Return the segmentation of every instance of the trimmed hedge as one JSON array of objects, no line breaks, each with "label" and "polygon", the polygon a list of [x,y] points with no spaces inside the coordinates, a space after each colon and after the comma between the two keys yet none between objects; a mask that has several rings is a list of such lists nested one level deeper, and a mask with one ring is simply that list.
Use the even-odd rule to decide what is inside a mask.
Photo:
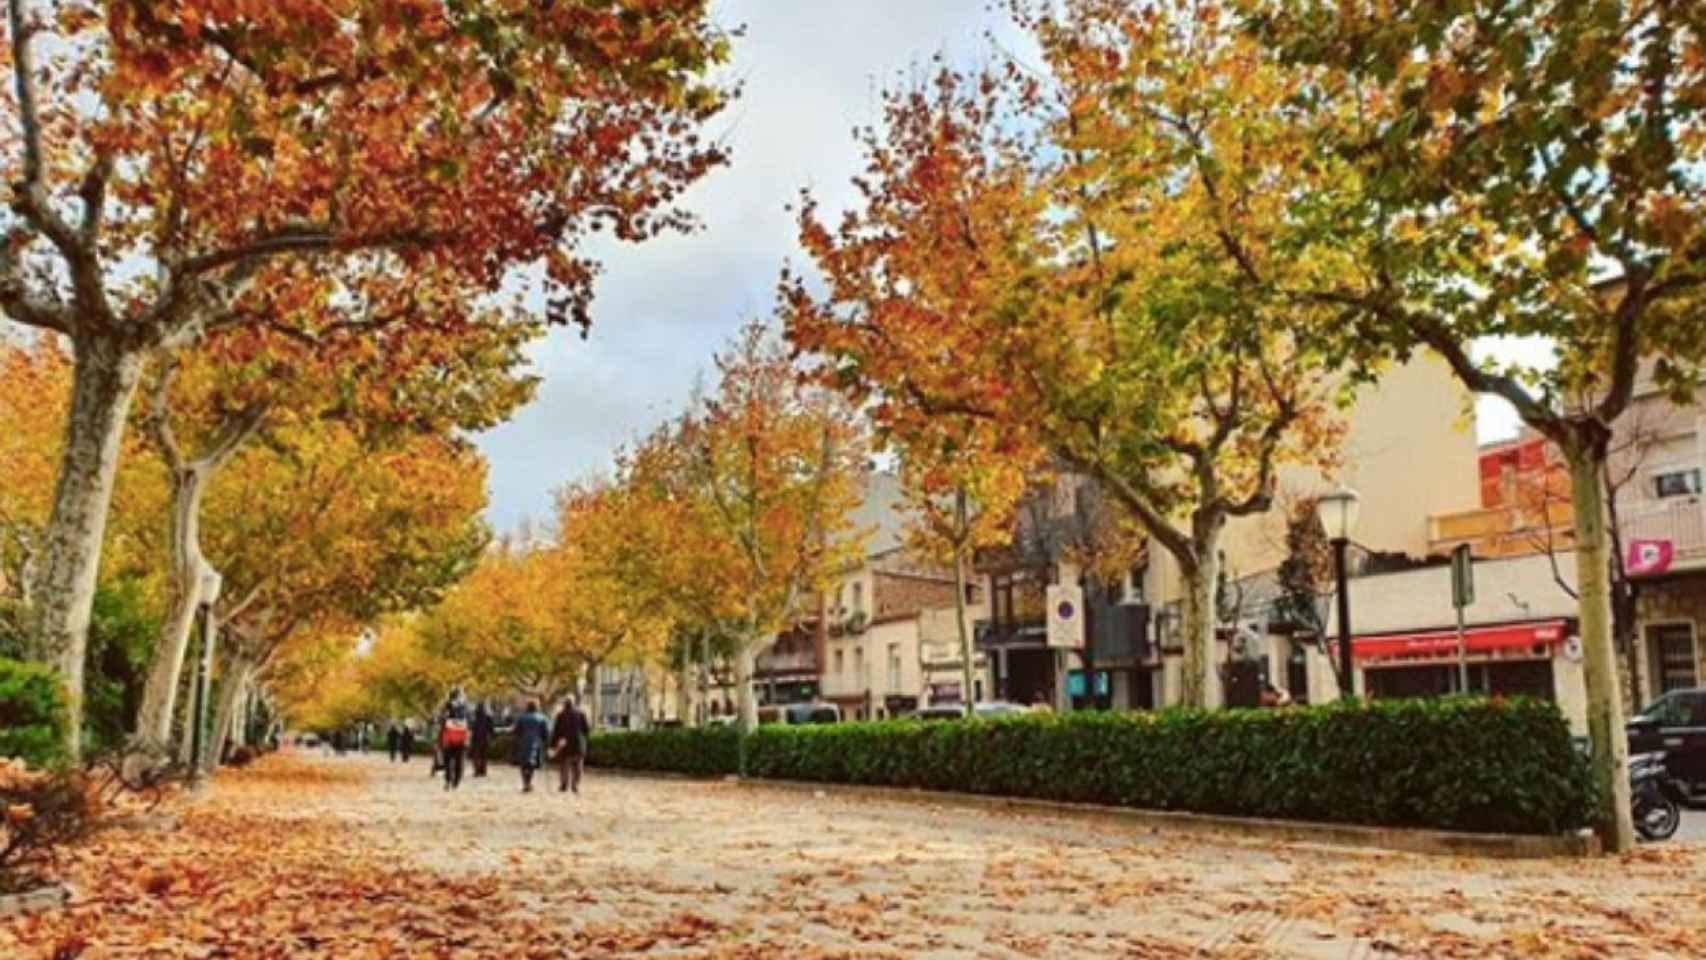
[{"label": "trimmed hedge", "polygon": [[[1586,762],[1572,747],[1568,725],[1554,704],[1522,699],[1453,698],[1440,700],[1395,700],[1289,709],[1038,715],[929,723],[909,720],[816,726],[765,726],[746,740],[747,775],[766,778],[906,787],[1238,816],[1489,832],[1555,834],[1591,823],[1594,791]],[[737,769],[739,748],[731,732],[694,730],[605,735],[594,740],[607,765],[695,773],[727,773]]]},{"label": "trimmed hedge", "polygon": [[64,760],[63,746],[69,718],[66,694],[57,671],[49,666],[0,658],[0,756],[19,758],[38,769],[57,765]]},{"label": "trimmed hedge", "polygon": [[705,728],[663,728],[640,732],[617,732],[595,733],[589,738],[587,764],[596,767],[668,772],[702,776],[734,774],[739,770],[740,737],[733,727],[709,727]]}]

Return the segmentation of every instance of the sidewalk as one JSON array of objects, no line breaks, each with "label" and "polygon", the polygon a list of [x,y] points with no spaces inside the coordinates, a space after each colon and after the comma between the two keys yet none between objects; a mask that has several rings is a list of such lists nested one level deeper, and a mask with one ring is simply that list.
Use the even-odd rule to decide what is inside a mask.
[{"label": "sidewalk", "polygon": [[209,956],[655,957],[676,960],[824,960],[1180,958],[1591,957],[1692,958],[1706,956],[1698,877],[1706,874],[1706,844],[1655,845],[1623,860],[1515,861],[1433,857],[1197,836],[1037,812],[805,792],[731,783],[590,775],[580,798],[547,790],[524,796],[511,768],[447,794],[422,765],[349,757],[296,761],[296,768],[262,765],[177,811],[182,830],[106,836],[77,856],[79,904],[37,926],[0,922],[0,957],[36,958],[47,944],[84,942],[67,956],[181,958]]}]

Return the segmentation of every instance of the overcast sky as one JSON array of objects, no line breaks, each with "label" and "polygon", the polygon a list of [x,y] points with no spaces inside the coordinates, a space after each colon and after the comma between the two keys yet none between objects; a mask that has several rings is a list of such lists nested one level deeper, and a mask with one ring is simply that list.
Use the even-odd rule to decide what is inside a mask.
[{"label": "overcast sky", "polygon": [[[876,120],[878,88],[908,76],[940,51],[961,64],[988,61],[987,31],[1005,28],[982,0],[723,0],[716,16],[726,25],[745,24],[747,35],[736,44],[733,73],[745,83],[744,96],[714,126],[733,148],[733,163],[696,186],[686,200],[706,224],[697,234],[599,250],[607,269],[598,286],[593,328],[586,342],[569,330],[555,330],[533,353],[543,382],[536,400],[511,421],[478,439],[491,463],[489,520],[500,529],[512,529],[523,517],[547,521],[553,489],[574,478],[610,467],[612,449],[677,411],[710,357],[746,318],[770,311],[778,272],[786,260],[802,261],[786,207],[803,185],[812,187],[830,210],[850,201],[848,182],[860,161],[850,130]],[[1515,418],[1482,404],[1482,436],[1510,433]]]}]

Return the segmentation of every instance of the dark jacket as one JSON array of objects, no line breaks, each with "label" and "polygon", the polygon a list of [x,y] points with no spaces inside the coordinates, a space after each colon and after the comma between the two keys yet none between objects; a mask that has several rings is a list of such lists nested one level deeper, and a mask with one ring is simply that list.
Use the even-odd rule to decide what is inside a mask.
[{"label": "dark jacket", "polygon": [[549,727],[545,715],[537,711],[527,711],[517,718],[513,731],[514,741],[514,761],[518,766],[537,768],[543,765]]},{"label": "dark jacket", "polygon": [[590,733],[590,726],[586,715],[577,708],[565,707],[556,716],[551,733],[551,742],[554,749],[560,749],[571,755],[584,755],[586,751],[586,740]]},{"label": "dark jacket", "polygon": [[489,744],[495,733],[495,724],[493,716],[483,703],[476,707],[470,731],[472,745],[477,749],[482,749]]}]

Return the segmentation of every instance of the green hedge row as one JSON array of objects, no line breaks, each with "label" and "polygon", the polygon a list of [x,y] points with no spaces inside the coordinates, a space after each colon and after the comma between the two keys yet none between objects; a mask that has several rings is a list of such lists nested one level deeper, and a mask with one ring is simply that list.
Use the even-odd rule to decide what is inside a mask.
[{"label": "green hedge row", "polygon": [[[1278,710],[1166,711],[1155,713],[1082,713],[928,723],[913,721],[761,728],[747,739],[747,775],[764,778],[907,787],[1214,814],[1487,832],[1551,834],[1588,825],[1594,804],[1587,763],[1572,747],[1567,723],[1553,704],[1526,700],[1447,699],[1387,701]],[[594,759],[613,766],[695,773],[730,773],[738,764],[738,743],[727,731],[666,731],[595,738]]]},{"label": "green hedge row", "polygon": [[734,774],[739,770],[740,738],[732,727],[709,727],[705,728],[664,728],[641,732],[616,732],[594,733],[589,740],[587,763],[595,767],[668,772],[702,776]]},{"label": "green hedge row", "polygon": [[69,719],[66,695],[57,671],[48,666],[0,658],[0,756],[20,758],[33,767],[41,768],[56,765],[64,759],[63,742]]}]

